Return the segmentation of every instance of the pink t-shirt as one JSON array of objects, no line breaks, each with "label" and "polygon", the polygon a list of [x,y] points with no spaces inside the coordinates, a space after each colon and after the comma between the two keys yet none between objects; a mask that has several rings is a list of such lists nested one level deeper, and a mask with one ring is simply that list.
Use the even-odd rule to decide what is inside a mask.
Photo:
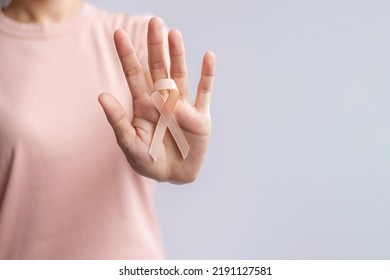
[{"label": "pink t-shirt", "polygon": [[153,181],[137,174],[131,169],[117,144],[112,130],[97,99],[100,92],[109,92],[115,95],[131,115],[131,97],[114,47],[113,34],[116,29],[123,28],[129,33],[141,62],[145,67],[147,62],[146,35],[149,16],[114,15],[99,10],[89,4],[84,4],[82,11],[76,16],[64,22],[49,24],[25,24],[12,20],[0,12],[0,259],[148,259],[163,258],[162,245],[154,209],[153,192]]}]

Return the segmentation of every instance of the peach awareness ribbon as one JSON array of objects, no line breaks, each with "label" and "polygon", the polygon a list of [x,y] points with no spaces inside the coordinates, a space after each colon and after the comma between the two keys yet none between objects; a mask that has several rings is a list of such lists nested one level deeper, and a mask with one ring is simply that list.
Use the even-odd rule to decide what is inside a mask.
[{"label": "peach awareness ribbon", "polygon": [[[153,92],[151,95],[152,100],[160,113],[160,117],[157,124],[153,137],[149,151],[150,156],[155,160],[157,159],[159,148],[163,141],[167,128],[169,129],[173,137],[177,144],[183,158],[186,158],[190,149],[190,148],[182,132],[173,115],[173,112],[177,102],[179,96],[179,92],[176,84],[174,80],[170,79],[162,79],[154,82]],[[159,92],[163,90],[169,90],[170,92],[166,101],[163,98]]]}]

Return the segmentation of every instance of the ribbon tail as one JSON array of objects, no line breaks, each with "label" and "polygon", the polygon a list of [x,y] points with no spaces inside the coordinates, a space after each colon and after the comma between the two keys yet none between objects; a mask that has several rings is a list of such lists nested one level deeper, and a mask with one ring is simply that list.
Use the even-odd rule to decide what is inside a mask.
[{"label": "ribbon tail", "polygon": [[[177,144],[183,158],[185,160],[189,152],[190,148],[182,131],[176,121],[173,115],[171,117],[168,124],[168,128]],[[164,105],[164,101],[162,97],[159,93],[160,92],[156,91],[151,96],[154,103],[161,115]]]},{"label": "ribbon tail", "polygon": [[172,115],[174,108],[178,99],[178,91],[173,91],[169,94],[168,98],[161,111],[161,114],[156,127],[151,144],[149,151],[149,153],[154,160],[157,160],[158,152],[159,150],[159,146],[162,144],[168,124]]}]

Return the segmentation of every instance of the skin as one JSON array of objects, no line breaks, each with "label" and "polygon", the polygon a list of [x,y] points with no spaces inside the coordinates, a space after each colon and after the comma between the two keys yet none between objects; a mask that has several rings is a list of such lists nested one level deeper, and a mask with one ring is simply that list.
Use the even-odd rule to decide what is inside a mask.
[{"label": "skin", "polygon": [[4,14],[13,19],[21,22],[30,23],[44,23],[57,22],[68,18],[73,16],[79,12],[82,6],[82,1],[78,0],[13,0],[8,7],[4,10]]},{"label": "skin", "polygon": [[[194,181],[198,175],[206,153],[211,130],[210,101],[215,71],[215,57],[212,52],[208,52],[204,55],[201,73],[195,103],[191,103],[189,99],[188,78],[185,56],[185,49],[181,33],[177,30],[171,30],[168,35],[170,70],[167,66],[164,43],[164,24],[160,18],[154,17],[149,22],[147,39],[148,47],[148,57],[150,73],[146,74],[136,56],[133,46],[127,33],[123,30],[117,30],[114,35],[114,39],[117,51],[131,94],[133,109],[133,117],[129,119],[120,103],[110,93],[104,93],[99,96],[99,101],[114,132],[118,143],[132,168],[141,175],[160,181],[181,184]],[[174,115],[190,147],[190,152],[184,161],[171,134],[167,132],[161,145],[157,160],[153,160],[149,154],[149,149],[156,125],[159,117],[159,113],[150,97],[150,83],[165,78],[174,78],[180,92],[179,98],[174,111]],[[14,0],[9,7],[4,10],[5,14],[13,19],[25,22],[51,22],[63,20],[72,16],[80,10],[82,2],[75,0]]]}]

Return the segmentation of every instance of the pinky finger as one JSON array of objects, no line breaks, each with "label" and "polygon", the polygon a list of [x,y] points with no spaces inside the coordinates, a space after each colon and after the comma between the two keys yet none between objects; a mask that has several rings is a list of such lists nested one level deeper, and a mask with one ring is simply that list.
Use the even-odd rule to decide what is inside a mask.
[{"label": "pinky finger", "polygon": [[213,83],[215,72],[215,67],[216,61],[215,56],[213,52],[207,52],[204,56],[203,60],[201,76],[198,86],[197,94],[195,104],[195,108],[196,106],[201,113],[209,114],[210,110],[210,106],[211,94],[213,87]]}]

